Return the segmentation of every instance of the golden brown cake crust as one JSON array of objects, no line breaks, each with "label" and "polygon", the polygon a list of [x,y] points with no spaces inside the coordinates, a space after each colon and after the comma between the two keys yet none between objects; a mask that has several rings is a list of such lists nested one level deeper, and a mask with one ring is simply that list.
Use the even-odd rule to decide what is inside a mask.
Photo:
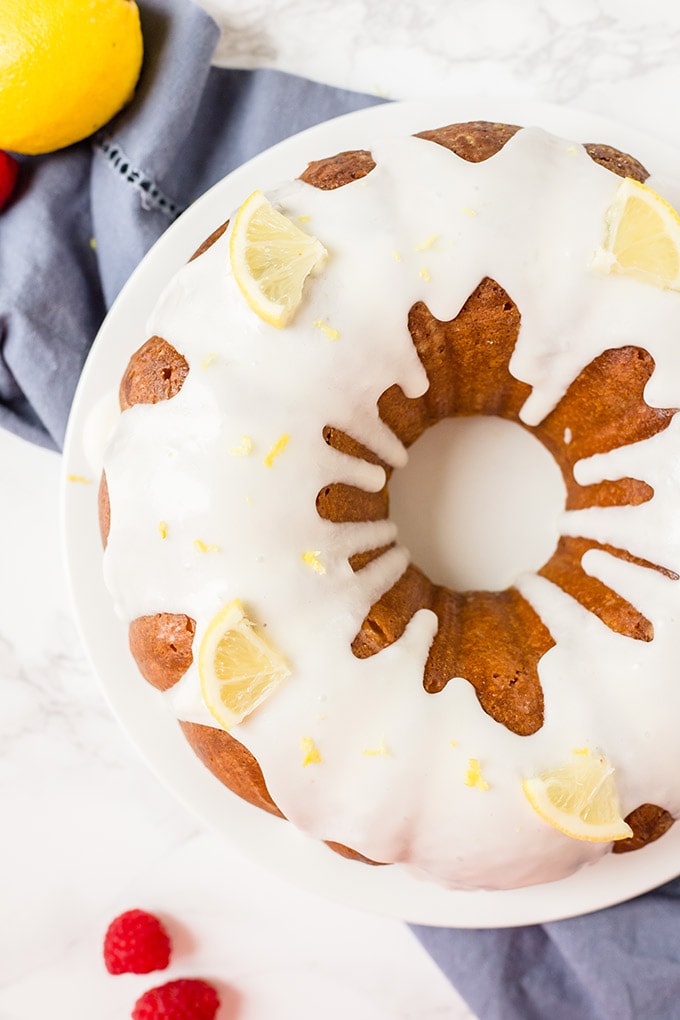
[{"label": "golden brown cake crust", "polygon": [[639,806],[627,816],[625,820],[633,830],[633,836],[616,842],[613,847],[613,853],[623,853],[640,849],[649,843],[653,842],[665,834],[674,823],[672,815],[666,810],[656,805],[647,803]]},{"label": "golden brown cake crust", "polygon": [[465,677],[473,686],[482,708],[493,718],[517,734],[528,735],[537,731],[543,723],[543,694],[537,671],[538,661],[554,644],[552,637],[530,606],[514,587],[502,592],[483,591],[460,593],[432,582],[412,563],[397,582],[372,606],[352,644],[353,653],[361,659],[375,654],[400,638],[415,610],[425,608],[435,612],[439,625],[426,662],[423,684],[428,693],[435,694],[442,690],[452,677]]},{"label": "golden brown cake crust", "polygon": [[186,672],[193,660],[192,646],[196,628],[195,621],[186,615],[161,612],[156,614],[139,617],[131,622],[129,629],[129,642],[130,650],[140,671],[148,682],[161,691],[167,690],[176,684]]},{"label": "golden brown cake crust", "polygon": [[475,121],[476,122],[456,123],[435,129],[419,132],[415,136],[443,146],[469,162],[482,162],[496,154],[520,128],[518,126],[495,122]]},{"label": "golden brown cake crust", "polygon": [[632,178],[643,184],[649,176],[649,172],[639,161],[630,155],[607,145],[586,143],[585,148],[588,153],[595,162],[619,176]]},{"label": "golden brown cake crust", "polygon": [[196,259],[206,252],[225,232],[230,222],[227,220],[212,232],[201,244],[192,255],[188,261],[192,261]]},{"label": "golden brown cake crust", "polygon": [[136,404],[153,404],[174,397],[179,391],[190,369],[183,356],[171,345],[160,336],[153,336],[131,357],[119,387],[119,399],[121,410],[125,410]]},{"label": "golden brown cake crust", "polygon": [[100,534],[103,548],[106,547],[110,530],[111,517],[110,516],[110,502],[105,471],[103,471],[100,480],[98,492],[98,514]]},{"label": "golden brown cake crust", "polygon": [[246,801],[279,817],[284,817],[270,796],[260,767],[253,755],[237,740],[224,730],[189,722],[181,721],[180,725],[185,737],[198,757],[220,782]]},{"label": "golden brown cake crust", "polygon": [[339,153],[335,156],[311,162],[299,178],[305,182],[323,190],[333,190],[344,185],[367,175],[376,165],[370,153],[364,150],[356,150]]}]

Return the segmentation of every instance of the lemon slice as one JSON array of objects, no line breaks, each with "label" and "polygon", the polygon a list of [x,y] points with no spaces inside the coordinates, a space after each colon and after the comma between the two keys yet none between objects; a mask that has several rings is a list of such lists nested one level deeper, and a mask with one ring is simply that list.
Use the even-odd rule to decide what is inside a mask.
[{"label": "lemon slice", "polygon": [[563,833],[574,838],[594,842],[606,842],[620,840],[634,835],[631,828],[621,817],[613,774],[614,769],[604,756],[596,754],[574,755],[573,761],[523,781],[523,790],[530,803],[539,816]]},{"label": "lemon slice", "polygon": [[230,259],[234,276],[249,305],[258,316],[271,325],[282,328],[290,321],[301,301],[304,283],[308,276],[319,271],[327,257],[327,251],[318,239],[304,231],[283,214],[274,208],[261,191],[254,191],[243,204],[236,215],[230,241]]},{"label": "lemon slice", "polygon": [[218,612],[209,625],[200,646],[198,663],[203,699],[208,709],[223,729],[228,730],[241,721],[271,695],[276,687],[290,675],[290,670],[278,652],[262,635],[245,613],[241,601],[236,599],[226,605]]},{"label": "lemon slice", "polygon": [[673,207],[651,188],[631,178],[622,180],[606,213],[606,235],[603,247],[596,254],[592,265],[606,272],[630,275],[662,289],[680,290],[680,217]]}]

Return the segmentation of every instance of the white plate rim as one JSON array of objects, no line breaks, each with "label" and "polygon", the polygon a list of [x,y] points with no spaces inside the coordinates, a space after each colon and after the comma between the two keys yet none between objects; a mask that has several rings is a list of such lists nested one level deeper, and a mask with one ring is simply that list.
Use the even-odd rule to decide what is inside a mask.
[{"label": "white plate rim", "polygon": [[[680,159],[668,145],[624,124],[570,108],[513,99],[462,97],[382,104],[335,118],[287,139],[238,168],[199,198],[162,236],[131,275],[100,328],[79,381],[66,432],[60,500],[62,549],[72,604],[83,647],[114,715],[150,769],[190,812],[226,838],[248,858],[302,888],[351,907],[416,924],[465,928],[511,927],[559,920],[602,909],[649,891],[680,874],[680,826],[674,827],[663,839],[634,854],[612,855],[560,882],[507,891],[454,891],[415,878],[396,866],[372,868],[338,856],[284,822],[246,804],[225,788],[198,762],[161,697],[140,678],[128,650],[125,630],[115,614],[103,581],[96,509],[98,476],[96,450],[88,440],[88,425],[111,397],[130,354],[144,340],[145,321],[166,280],[256,185],[264,190],[301,171],[307,161],[346,148],[368,147],[377,133],[421,131],[448,122],[484,120],[537,125],[561,135],[585,141],[599,141],[629,151],[655,168],[655,176],[679,177]],[[88,477],[92,484],[73,484],[72,477]]]}]

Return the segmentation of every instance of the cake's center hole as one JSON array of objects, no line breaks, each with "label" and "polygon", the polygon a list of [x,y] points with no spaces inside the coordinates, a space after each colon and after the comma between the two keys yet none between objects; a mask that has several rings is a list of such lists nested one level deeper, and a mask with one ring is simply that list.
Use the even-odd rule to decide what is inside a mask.
[{"label": "cake's center hole", "polygon": [[447,418],[428,430],[410,449],[407,467],[395,472],[390,483],[390,517],[398,526],[400,543],[409,548],[413,561],[435,582],[457,590],[503,590],[513,583],[522,572],[538,570],[551,556],[558,542],[558,519],[565,506],[566,490],[560,469],[540,441],[516,423],[493,417]]}]

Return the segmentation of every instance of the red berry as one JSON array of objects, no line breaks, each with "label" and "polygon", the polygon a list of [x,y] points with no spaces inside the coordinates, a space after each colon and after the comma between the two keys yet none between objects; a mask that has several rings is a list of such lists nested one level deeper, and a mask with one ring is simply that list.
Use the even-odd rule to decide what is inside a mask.
[{"label": "red berry", "polygon": [[133,1020],[214,1020],[220,1003],[216,990],[207,982],[197,979],[179,979],[151,989],[142,995],[136,1002],[131,1015]]},{"label": "red berry", "polygon": [[13,190],[18,174],[18,164],[16,160],[6,152],[0,150],[0,211],[7,202]]},{"label": "red berry", "polygon": [[125,973],[146,974],[156,970],[163,970],[169,965],[171,947],[168,935],[160,920],[151,914],[139,909],[133,909],[122,914],[112,921],[107,930],[104,941],[104,959],[107,970],[114,975]]}]

